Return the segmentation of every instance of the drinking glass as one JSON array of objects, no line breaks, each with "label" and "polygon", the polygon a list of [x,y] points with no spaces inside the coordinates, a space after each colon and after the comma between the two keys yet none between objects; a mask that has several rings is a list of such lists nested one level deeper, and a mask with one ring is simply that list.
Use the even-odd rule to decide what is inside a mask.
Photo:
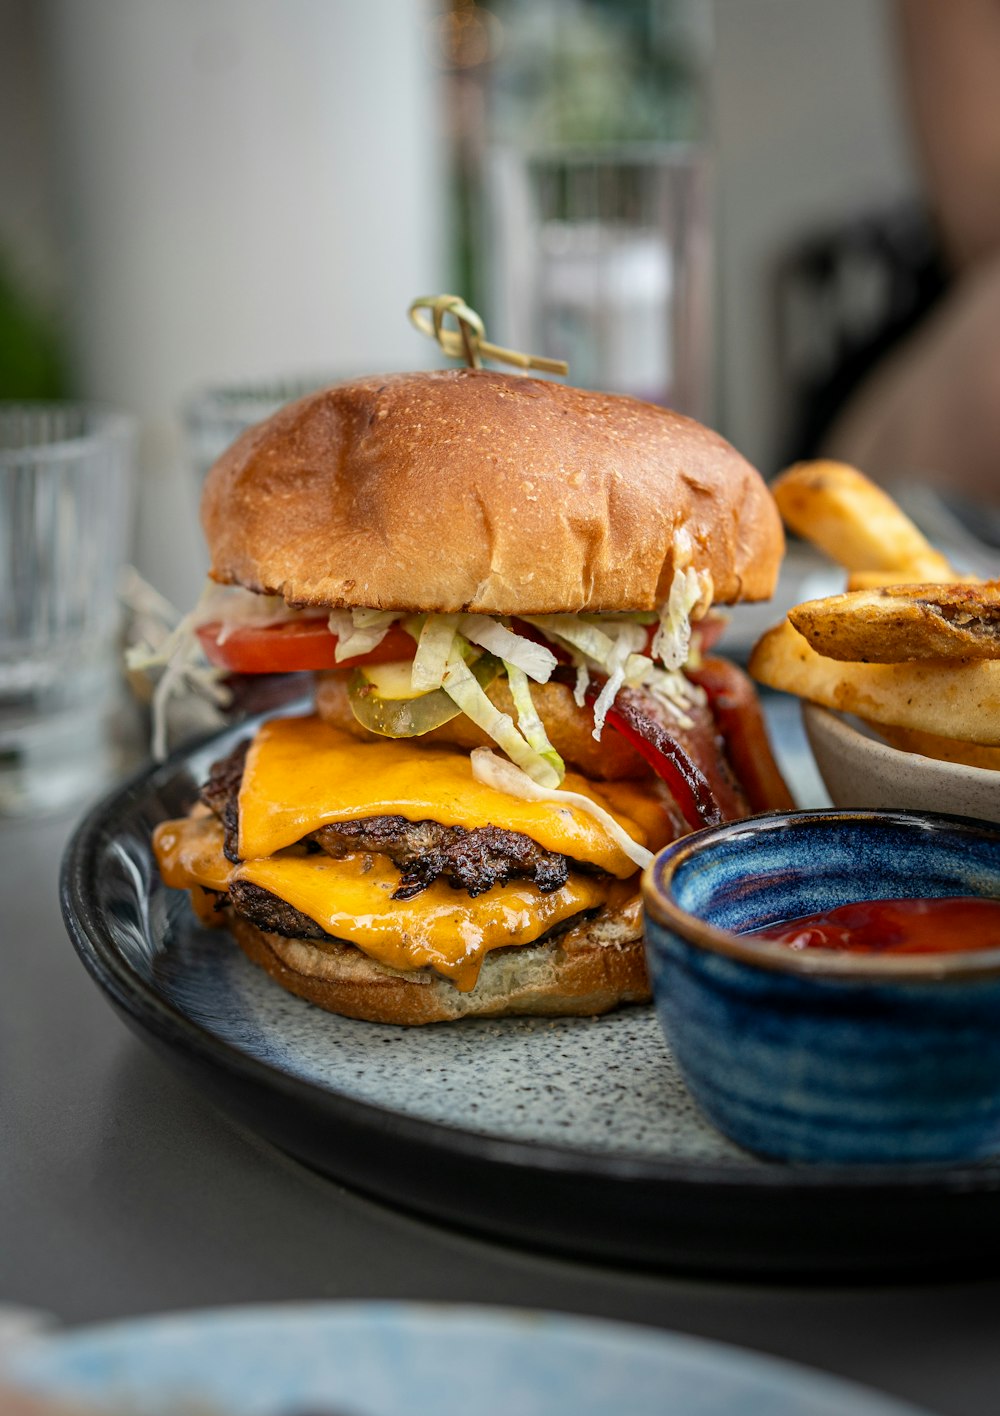
[{"label": "drinking glass", "polygon": [[640,144],[622,147],[541,149],[497,148],[491,154],[487,187],[491,312],[490,329],[501,342],[537,353],[568,359],[570,383],[629,394],[668,405],[702,420],[710,416],[711,234],[707,154],[698,144]]},{"label": "drinking glass", "polygon": [[136,429],[129,417],[82,404],[0,404],[0,814],[60,808],[88,794],[109,774],[118,758],[113,731],[120,687],[118,577],[128,554]]}]

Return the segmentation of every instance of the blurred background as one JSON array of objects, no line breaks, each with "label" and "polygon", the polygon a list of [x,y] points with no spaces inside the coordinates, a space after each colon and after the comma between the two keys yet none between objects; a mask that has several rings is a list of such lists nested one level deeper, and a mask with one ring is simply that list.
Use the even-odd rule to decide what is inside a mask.
[{"label": "blurred background", "polygon": [[134,559],[142,573],[181,607],[191,603],[204,563],[196,526],[197,462],[213,435],[211,389],[233,406],[331,377],[435,363],[435,350],[404,318],[414,295],[456,289],[484,314],[491,339],[570,359],[571,379],[669,401],[712,422],[768,474],[810,439],[844,338],[864,340],[885,314],[886,275],[875,252],[897,240],[919,256],[925,228],[900,79],[897,5],[878,0],[334,0],[0,0],[0,397],[94,399],[139,416],[141,435]]}]

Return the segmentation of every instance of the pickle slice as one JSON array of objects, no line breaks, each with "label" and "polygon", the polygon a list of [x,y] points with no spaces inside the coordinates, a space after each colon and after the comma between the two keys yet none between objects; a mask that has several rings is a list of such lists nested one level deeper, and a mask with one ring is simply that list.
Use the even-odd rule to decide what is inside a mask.
[{"label": "pickle slice", "polygon": [[367,666],[360,672],[382,700],[409,700],[416,697],[412,683],[412,659],[377,665]]},{"label": "pickle slice", "polygon": [[[452,720],[462,711],[444,690],[440,689],[409,698],[382,698],[373,684],[360,669],[353,673],[348,686],[349,699],[355,718],[368,730],[388,737],[399,738],[419,736]],[[488,653],[483,653],[468,667],[484,691],[498,677],[502,668],[501,661]]]}]

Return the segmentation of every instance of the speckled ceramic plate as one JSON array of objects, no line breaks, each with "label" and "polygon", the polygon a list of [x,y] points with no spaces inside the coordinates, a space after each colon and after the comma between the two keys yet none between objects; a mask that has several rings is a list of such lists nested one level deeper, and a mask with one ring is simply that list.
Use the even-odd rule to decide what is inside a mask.
[{"label": "speckled ceramic plate", "polygon": [[305,1412],[362,1416],[523,1416],[669,1416],[843,1416],[920,1416],[911,1406],[805,1368],[712,1342],[612,1323],[517,1310],[375,1303],[296,1305],[211,1311],[140,1320],[44,1338],[23,1349],[14,1359],[11,1375],[18,1384],[40,1393],[110,1404],[114,1410],[161,1416],[168,1410],[249,1416],[287,1416]]},{"label": "speckled ceramic plate", "polygon": [[[226,932],[199,928],[184,895],[162,886],[151,855],[150,832],[157,821],[186,811],[211,762],[251,729],[244,725],[149,770],[95,808],[76,833],[63,864],[63,908],[69,931],[87,968],[130,1024],[220,1106],[307,1164],[398,1206],[517,1242],[632,1264],[728,1272],[792,1274],[926,1269],[995,1262],[1000,1252],[1000,1162],[955,1169],[792,1168],[756,1159],[727,1142],[700,1117],[682,1085],[651,1008],[628,1008],[597,1019],[477,1020],[410,1030],[337,1018],[291,996],[251,965]],[[776,721],[778,747],[793,769],[802,739],[795,710]]]}]

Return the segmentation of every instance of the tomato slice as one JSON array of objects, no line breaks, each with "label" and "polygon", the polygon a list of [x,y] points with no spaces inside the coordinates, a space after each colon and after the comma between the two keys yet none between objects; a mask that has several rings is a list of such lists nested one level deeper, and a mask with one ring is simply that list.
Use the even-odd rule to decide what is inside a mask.
[{"label": "tomato slice", "polygon": [[337,636],[329,629],[326,617],[305,617],[268,626],[243,626],[230,629],[220,644],[219,637],[223,627],[220,622],[205,624],[196,631],[203,650],[212,664],[236,673],[249,674],[280,673],[356,667],[414,658],[416,645],[412,637],[396,624],[392,625],[380,643],[368,653],[336,661]]}]

